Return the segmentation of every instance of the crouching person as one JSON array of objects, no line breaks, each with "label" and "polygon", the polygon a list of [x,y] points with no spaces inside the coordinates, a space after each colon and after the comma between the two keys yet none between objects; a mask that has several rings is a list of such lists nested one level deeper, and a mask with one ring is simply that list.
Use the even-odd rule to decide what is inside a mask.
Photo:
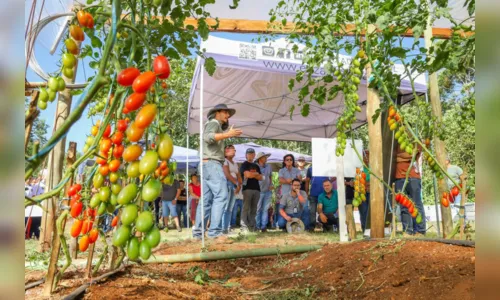
[{"label": "crouching person", "polygon": [[309,208],[307,204],[307,195],[304,191],[300,190],[301,186],[301,181],[298,179],[293,179],[292,183],[292,187],[291,191],[287,194],[282,196],[279,207],[278,221],[278,225],[280,229],[285,229],[287,222],[291,221],[293,217],[294,218],[299,218],[304,224],[307,231],[309,224]]},{"label": "crouching person", "polygon": [[332,228],[332,225],[334,225],[338,228],[339,227],[338,212],[338,198],[337,191],[332,189],[332,184],[327,178],[323,182],[323,186],[324,192],[318,196],[318,204],[317,209],[319,216],[319,220],[327,230]]}]

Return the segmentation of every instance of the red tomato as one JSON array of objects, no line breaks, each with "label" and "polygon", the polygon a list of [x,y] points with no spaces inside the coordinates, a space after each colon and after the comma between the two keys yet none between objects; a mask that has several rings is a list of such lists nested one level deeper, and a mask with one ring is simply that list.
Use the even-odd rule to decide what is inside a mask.
[{"label": "red tomato", "polygon": [[168,166],[166,161],[162,161],[160,164],[160,170],[165,170]]},{"label": "red tomato", "polygon": [[90,244],[92,244],[96,242],[98,238],[99,234],[98,229],[96,228],[92,228],[94,229],[90,230],[89,235],[89,240]]},{"label": "red tomato", "polygon": [[70,234],[72,237],[76,237],[80,234],[83,222],[82,220],[78,219],[74,219],[70,232]]},{"label": "red tomato", "polygon": [[451,189],[451,193],[455,198],[459,193],[460,192],[458,187],[456,186],[455,186]]},{"label": "red tomato", "polygon": [[83,252],[87,250],[89,245],[89,237],[86,235],[84,235],[84,236],[80,238],[79,243],[79,248],[80,252]]},{"label": "red tomato", "polygon": [[117,79],[118,84],[122,86],[131,86],[136,78],[140,75],[140,71],[136,68],[134,67],[130,67],[123,70],[118,74]]},{"label": "red tomato", "polygon": [[120,166],[120,161],[116,159],[112,160],[109,164],[109,171],[114,172],[118,171],[118,170]]},{"label": "red tomato", "polygon": [[144,129],[148,127],[154,120],[157,113],[157,106],[154,104],[147,104],[139,111],[135,119],[135,126],[141,129]]},{"label": "red tomato", "polygon": [[413,214],[414,210],[414,206],[412,205],[411,204],[408,208],[408,212],[411,214]]},{"label": "red tomato", "polygon": [[118,215],[116,216],[112,219],[111,225],[112,227],[116,227],[118,223],[119,218]]},{"label": "red tomato", "polygon": [[[100,152],[99,155],[102,156],[102,157],[97,157],[96,159],[96,163],[102,165],[106,164],[107,163],[107,159],[104,159],[108,157],[108,153],[106,153]],[[105,158],[101,158],[103,157],[104,157]]]},{"label": "red tomato", "polygon": [[71,25],[69,29],[70,33],[70,36],[75,40],[80,42],[84,40],[84,34],[82,29],[77,25]]},{"label": "red tomato", "polygon": [[87,11],[86,15],[87,19],[87,23],[86,27],[90,29],[93,29],[94,27],[94,21],[93,16],[89,13]]},{"label": "red tomato", "polygon": [[103,138],[100,142],[100,152],[105,153],[107,154],[111,148],[112,144],[112,143],[111,139],[105,138]]},{"label": "red tomato", "polygon": [[138,128],[135,124],[135,122],[132,122],[126,131],[126,135],[128,140],[132,142],[135,142],[139,141],[142,137],[144,133],[145,129],[141,128]]},{"label": "red tomato", "polygon": [[89,220],[84,220],[83,223],[82,228],[80,234],[84,235],[88,233],[88,231],[92,228],[91,224],[93,223]]},{"label": "red tomato", "polygon": [[75,195],[78,192],[75,186],[76,185],[72,185],[68,190],[67,195],[71,197]]},{"label": "red tomato", "polygon": [[161,85],[162,88],[165,89],[167,88],[167,83],[166,82],[162,82]]},{"label": "red tomato", "polygon": [[111,132],[111,126],[108,124],[103,134],[103,138],[104,137],[108,138],[110,136]]},{"label": "red tomato", "polygon": [[77,201],[72,205],[70,210],[70,214],[73,218],[77,218],[80,214],[82,211],[83,207],[83,203],[79,201]]},{"label": "red tomato", "polygon": [[116,127],[118,131],[124,132],[127,128],[128,125],[126,120],[124,119],[120,120],[118,120],[117,125]]},{"label": "red tomato", "polygon": [[113,157],[117,158],[117,159],[121,157],[123,153],[125,148],[124,149],[124,145],[118,145],[114,147],[113,152]]},{"label": "red tomato", "polygon": [[155,58],[153,64],[153,68],[156,75],[161,79],[166,79],[169,77],[170,73],[170,66],[168,60],[165,56],[161,55]]},{"label": "red tomato", "polygon": [[111,141],[116,145],[120,145],[122,142],[124,135],[122,131],[116,131],[111,138]]},{"label": "red tomato", "polygon": [[151,87],[154,83],[156,79],[156,74],[151,71],[146,71],[138,76],[134,81],[132,85],[132,88],[135,93],[146,93]]},{"label": "red tomato", "polygon": [[77,19],[80,25],[80,26],[87,27],[88,21],[88,19],[85,11],[81,10],[77,12]]},{"label": "red tomato", "polygon": [[395,198],[396,202],[400,203],[401,201],[402,194],[398,194],[400,193],[396,194]]},{"label": "red tomato", "polygon": [[146,94],[144,93],[133,93],[126,99],[125,104],[124,111],[126,107],[126,109],[129,111],[126,113],[133,111],[134,111],[141,107],[144,102],[146,98]]},{"label": "red tomato", "polygon": [[449,193],[447,198],[450,203],[454,203],[455,199],[455,197],[450,193]]},{"label": "red tomato", "polygon": [[99,168],[99,172],[101,175],[106,176],[108,175],[110,170],[109,171],[109,167],[106,163],[105,165],[101,165]]},{"label": "red tomato", "polygon": [[449,200],[447,198],[443,198],[441,199],[441,203],[444,207],[448,207],[449,205]]},{"label": "red tomato", "polygon": [[151,145],[151,149],[154,149],[155,147],[155,143],[152,143]]},{"label": "red tomato", "polygon": [[81,195],[79,194],[75,194],[75,195],[71,197],[71,202],[76,202],[81,200]]},{"label": "red tomato", "polygon": [[123,115],[124,114],[127,114],[131,111],[126,107],[125,106],[122,110]]}]

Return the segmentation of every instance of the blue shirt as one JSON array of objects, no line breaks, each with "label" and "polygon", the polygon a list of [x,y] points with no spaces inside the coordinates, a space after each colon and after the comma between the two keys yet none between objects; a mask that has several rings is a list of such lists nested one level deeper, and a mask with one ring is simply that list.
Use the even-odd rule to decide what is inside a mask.
[{"label": "blue shirt", "polygon": [[324,192],[323,186],[323,182],[325,179],[329,179],[329,177],[317,177],[319,176],[313,177],[312,174],[312,167],[309,167],[307,171],[307,178],[311,179],[310,184],[310,196],[314,197],[318,197],[320,194]]},{"label": "blue shirt", "polygon": [[259,181],[260,189],[261,192],[265,192],[269,191],[272,181],[271,182],[272,170],[271,165],[266,163],[263,167],[259,165],[261,173],[261,174],[265,176],[264,180]]},{"label": "blue shirt", "polygon": [[[289,170],[285,167],[279,170],[279,176],[280,178],[289,179],[294,179],[301,175],[299,170],[297,168],[293,167]],[[281,184],[281,195],[286,195],[290,193],[291,189],[291,184]]]}]

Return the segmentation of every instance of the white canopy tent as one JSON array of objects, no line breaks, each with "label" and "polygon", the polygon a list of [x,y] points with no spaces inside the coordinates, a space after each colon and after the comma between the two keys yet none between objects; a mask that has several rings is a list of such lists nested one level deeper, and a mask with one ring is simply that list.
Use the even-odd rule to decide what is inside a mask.
[{"label": "white canopy tent", "polygon": [[[321,106],[315,102],[310,102],[310,113],[308,117],[303,117],[300,112],[300,107],[296,107],[292,117],[290,117],[290,108],[298,103],[298,92],[302,86],[298,83],[292,92],[288,89],[288,83],[298,70],[304,69],[300,52],[294,55],[291,45],[284,39],[262,44],[241,42],[210,36],[200,47],[206,49],[206,56],[214,58],[218,66],[212,77],[204,71],[202,59],[198,60],[192,83],[188,116],[188,133],[200,133],[200,96],[203,92],[204,123],[209,109],[220,103],[224,103],[236,110],[236,114],[229,120],[232,125],[243,130],[243,137],[269,139],[301,141],[310,141],[311,137],[332,138],[336,132],[336,121],[344,107],[344,97],[341,93],[334,99]],[[353,124],[354,128],[366,123],[366,78],[363,78],[358,92],[362,111],[357,114],[357,121]],[[405,77],[400,87],[403,104],[413,98],[409,79]],[[423,94],[427,91],[426,76],[413,74],[416,89],[419,94]],[[404,75],[404,69],[402,65],[394,65],[394,72]],[[321,68],[315,71],[315,77],[325,76],[325,71]],[[341,54],[340,61],[349,62],[352,58]],[[204,85],[200,84],[203,73]],[[299,45],[299,51],[305,48]],[[330,85],[337,84],[334,80]],[[348,68],[348,63],[343,64]]]}]

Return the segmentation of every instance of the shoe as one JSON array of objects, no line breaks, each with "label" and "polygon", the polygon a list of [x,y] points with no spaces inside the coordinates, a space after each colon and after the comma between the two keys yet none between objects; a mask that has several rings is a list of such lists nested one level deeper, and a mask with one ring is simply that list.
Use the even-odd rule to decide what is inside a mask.
[{"label": "shoe", "polygon": [[414,234],[414,237],[419,238],[424,238],[425,236],[426,235],[419,232],[418,232]]},{"label": "shoe", "polygon": [[265,228],[261,230],[262,233],[266,233],[267,232],[267,228]]},{"label": "shoe", "polygon": [[177,231],[180,232],[182,232],[182,227],[177,227]]}]

